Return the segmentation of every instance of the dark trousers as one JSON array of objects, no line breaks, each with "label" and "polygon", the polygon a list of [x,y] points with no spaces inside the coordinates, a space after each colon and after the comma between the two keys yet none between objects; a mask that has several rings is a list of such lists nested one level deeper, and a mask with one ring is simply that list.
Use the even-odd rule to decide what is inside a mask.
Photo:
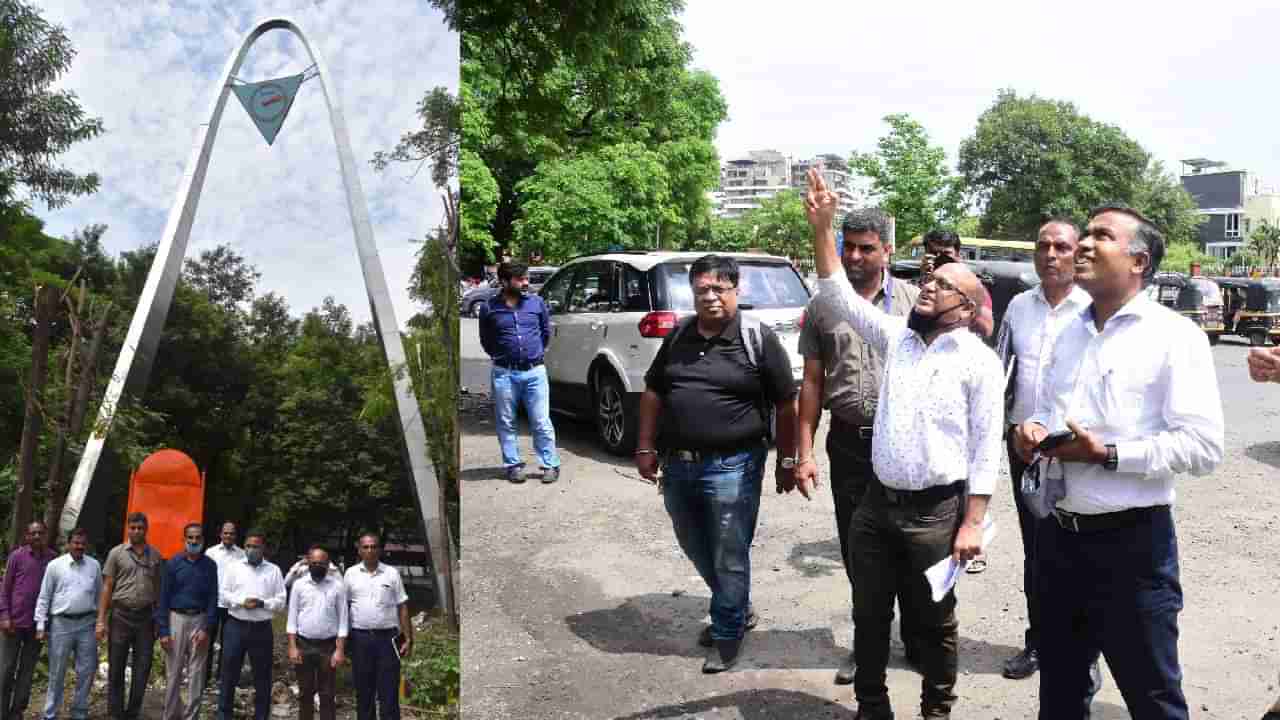
[{"label": "dark trousers", "polygon": [[[222,644],[222,635],[227,619],[227,609],[219,607],[217,611],[215,623],[209,630],[209,650],[206,656],[205,676],[211,685],[218,676],[213,674],[212,670],[215,662],[215,643],[220,648]],[[221,649],[219,652],[219,661],[221,656]]]},{"label": "dark trousers", "polygon": [[296,641],[297,646],[302,657],[302,664],[295,668],[299,686],[299,720],[313,720],[315,707],[314,695],[319,694],[321,720],[335,720],[335,700],[334,696],[336,671],[331,664],[331,659],[336,649],[336,638],[313,640],[298,635]]},{"label": "dark trousers", "polygon": [[224,644],[220,677],[218,712],[221,720],[231,720],[234,708],[234,692],[237,687],[245,656],[249,656],[253,674],[254,694],[254,720],[267,720],[271,702],[271,680],[273,639],[271,621],[247,622],[228,616],[223,632]]},{"label": "dark trousers", "polygon": [[[350,646],[357,700],[357,720],[400,720],[398,691],[400,672],[400,661],[393,646],[399,629],[373,630],[361,630],[352,628],[348,640]],[[381,709],[375,716],[375,703]]]},{"label": "dark trousers", "polygon": [[1027,466],[1018,455],[1015,444],[1015,433],[1010,427],[1007,433],[1007,450],[1012,486],[1012,493],[1017,514],[1024,554],[1023,569],[1023,587],[1027,608],[1028,626],[1024,635],[1024,648],[1039,650],[1039,597],[1037,592],[1036,569],[1036,535],[1038,519],[1024,501],[1021,491],[1021,478]]},{"label": "dark trousers", "polygon": [[1088,717],[1088,668],[1101,650],[1134,720],[1185,720],[1188,716],[1177,652],[1177,615],[1183,607],[1176,538],[1171,511],[1167,506],[1150,509],[1130,525],[1115,529],[1083,533],[1066,531],[1053,519],[1042,521],[1038,529],[1040,613],[1040,720],[1077,720]]},{"label": "dark trousers", "polygon": [[42,643],[36,640],[34,628],[14,629],[12,634],[4,633],[0,634],[0,720],[23,717],[29,704],[33,671],[39,656]]},{"label": "dark trousers", "polygon": [[[155,638],[155,629],[151,608],[134,610],[119,606],[112,606],[109,628],[108,669],[108,704],[109,716],[114,719],[137,720],[141,717],[141,709],[151,670]],[[131,666],[131,679],[127,700],[125,694],[125,665]]]},{"label": "dark trousers", "polygon": [[885,681],[894,598],[898,597],[904,617],[911,616],[923,676],[921,706],[924,718],[947,718],[956,696],[958,628],[955,593],[950,591],[940,602],[934,603],[923,571],[952,553],[955,536],[963,517],[963,493],[957,492],[942,500],[892,502],[878,481],[871,483],[852,521],[851,540],[855,579],[855,694],[862,716],[872,720],[889,716],[892,711]]}]

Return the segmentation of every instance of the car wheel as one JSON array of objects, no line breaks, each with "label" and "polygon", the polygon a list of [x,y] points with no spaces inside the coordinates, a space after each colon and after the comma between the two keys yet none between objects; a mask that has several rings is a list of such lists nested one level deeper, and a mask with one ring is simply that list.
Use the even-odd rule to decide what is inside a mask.
[{"label": "car wheel", "polygon": [[484,302],[480,300],[476,300],[471,303],[469,311],[469,316],[477,318],[480,316]]},{"label": "car wheel", "polygon": [[1259,331],[1255,331],[1249,335],[1250,342],[1251,346],[1263,346],[1266,344],[1267,334]]},{"label": "car wheel", "polygon": [[635,444],[636,419],[628,411],[625,400],[626,393],[619,379],[609,371],[600,374],[595,393],[597,435],[606,451],[615,455],[625,455],[631,452]]},{"label": "car wheel", "polygon": [[1209,342],[1211,346],[1215,346],[1219,344],[1220,338],[1219,334],[1214,333],[1208,335]]}]

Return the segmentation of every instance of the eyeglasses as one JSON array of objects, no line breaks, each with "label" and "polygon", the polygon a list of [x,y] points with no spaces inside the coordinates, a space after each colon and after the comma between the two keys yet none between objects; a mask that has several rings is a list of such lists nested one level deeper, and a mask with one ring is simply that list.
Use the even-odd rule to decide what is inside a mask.
[{"label": "eyeglasses", "polygon": [[972,302],[970,298],[962,291],[944,278],[938,275],[931,275],[930,280],[937,289],[956,293],[960,295],[967,301]]},{"label": "eyeglasses", "polygon": [[706,285],[699,287],[696,286],[692,288],[694,298],[698,298],[710,293],[714,293],[717,297],[722,297],[737,289],[734,285]]}]

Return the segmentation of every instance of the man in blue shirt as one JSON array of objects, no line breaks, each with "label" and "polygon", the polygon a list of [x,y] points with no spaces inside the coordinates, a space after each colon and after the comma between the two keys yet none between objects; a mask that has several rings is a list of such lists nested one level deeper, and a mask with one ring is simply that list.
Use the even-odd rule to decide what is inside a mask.
[{"label": "man in blue shirt", "polygon": [[528,267],[522,263],[504,262],[497,268],[502,291],[482,307],[479,319],[481,345],[492,360],[492,383],[497,433],[508,480],[517,484],[525,481],[518,443],[516,416],[518,404],[523,403],[529,418],[534,446],[543,468],[542,483],[553,483],[559,479],[560,459],[556,450],[555,431],[550,418],[550,387],[543,361],[544,350],[551,336],[549,312],[541,297],[528,294]]},{"label": "man in blue shirt", "polygon": [[[201,524],[192,522],[184,527],[185,551],[174,556],[163,567],[160,597],[155,613],[155,621],[161,645],[166,657],[167,690],[163,713],[165,720],[194,720],[200,716],[200,709],[206,678],[206,656],[210,647],[210,630],[217,623],[218,603],[218,565],[203,553],[203,533]],[[180,692],[184,666],[188,680],[189,702],[184,709]]]}]

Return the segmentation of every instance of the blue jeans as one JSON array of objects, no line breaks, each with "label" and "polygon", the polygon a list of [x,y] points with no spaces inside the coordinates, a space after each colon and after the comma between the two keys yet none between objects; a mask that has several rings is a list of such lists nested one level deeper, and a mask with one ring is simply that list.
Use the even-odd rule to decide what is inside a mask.
[{"label": "blue jeans", "polygon": [[750,549],[756,526],[767,449],[760,447],[709,456],[696,463],[670,458],[664,470],[663,487],[665,506],[671,518],[678,542],[711,591],[710,613],[714,640],[733,640],[743,636],[750,596]]},{"label": "blue jeans", "polygon": [[43,713],[44,720],[55,720],[62,707],[65,675],[70,655],[75,654],[76,690],[71,712],[72,719],[87,719],[89,711],[89,697],[97,667],[98,660],[95,633],[96,613],[80,619],[70,620],[53,616],[49,630],[49,681],[45,707]]},{"label": "blue jeans", "polygon": [[1185,720],[1188,716],[1177,652],[1177,617],[1183,605],[1175,530],[1169,507],[1156,508],[1130,526],[1088,533],[1068,532],[1053,517],[1037,523],[1038,588],[1040,595],[1040,720],[1079,720],[1089,717],[1088,669],[1101,649],[1131,715],[1137,720]]},{"label": "blue jeans", "polygon": [[523,404],[529,417],[535,451],[543,468],[559,468],[560,459],[556,450],[555,430],[550,418],[550,388],[545,366],[540,365],[525,371],[513,370],[496,366],[492,368],[491,376],[496,422],[496,428],[504,464],[508,468],[521,466],[516,420],[518,404]]},{"label": "blue jeans", "polygon": [[357,720],[400,720],[400,710],[398,692],[401,664],[393,645],[399,629],[363,630],[352,628],[349,637],[349,646],[351,650],[352,671],[357,697]]}]

